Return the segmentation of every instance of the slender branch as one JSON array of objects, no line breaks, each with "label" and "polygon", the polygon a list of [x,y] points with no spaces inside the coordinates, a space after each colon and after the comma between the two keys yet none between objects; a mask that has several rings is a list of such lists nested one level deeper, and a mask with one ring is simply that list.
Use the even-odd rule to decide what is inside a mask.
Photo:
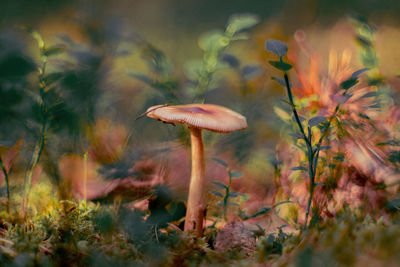
[{"label": "slender branch", "polygon": [[307,227],[308,219],[311,208],[314,189],[315,183],[315,172],[314,159],[314,155],[312,147],[312,138],[311,127],[308,127],[308,135],[305,134],[304,128],[301,122],[295,106],[288,76],[286,72],[284,72],[284,78],[286,86],[288,96],[296,122],[303,137],[306,143],[307,147],[308,166],[310,185],[310,194],[308,202],[307,207],[305,218],[304,229]]},{"label": "slender branch", "polygon": [[308,145],[311,145],[310,140],[309,141],[305,133],[303,126],[301,122],[295,106],[291,89],[288,76],[286,72],[284,74],[284,78],[287,90],[288,97],[292,108],[292,111],[293,113],[297,124],[303,137],[303,138]]},{"label": "slender branch", "polygon": [[[310,193],[305,216],[304,229],[306,228],[308,223],[308,219],[311,209],[313,196],[315,185],[315,178],[317,170],[318,163],[321,144],[328,134],[330,126],[338,111],[340,106],[339,103],[335,108],[333,113],[330,117],[328,123],[323,132],[316,145],[315,151],[313,150],[312,143],[312,138],[311,127],[308,127],[308,137],[306,134],[300,120],[295,106],[291,89],[288,76],[286,72],[284,72],[284,78],[287,90],[288,97],[291,105],[295,120],[304,139],[306,143],[307,147],[308,166],[310,185],[309,189]],[[344,91],[342,95],[345,96],[348,91]]]},{"label": "slender branch", "polygon": [[[305,222],[304,228],[306,228],[310,211],[312,203],[312,199],[314,191],[315,183],[315,177],[317,169],[318,163],[321,144],[326,137],[328,135],[330,126],[334,118],[335,118],[340,106],[338,103],[333,113],[330,117],[326,126],[320,138],[317,143],[316,148],[313,152],[312,147],[311,145],[311,155],[309,152],[309,162],[310,184],[310,196],[307,207]],[[344,91],[342,95],[346,95],[346,91]],[[311,168],[311,173],[310,171]]]},{"label": "slender branch", "polygon": [[308,148],[308,165],[309,175],[310,185],[309,189],[310,193],[306,212],[304,225],[304,229],[306,229],[308,223],[308,219],[310,212],[311,209],[313,196],[315,184],[315,174],[316,166],[313,165],[314,161],[314,155],[313,157],[312,146],[311,149],[308,145],[307,150]]}]

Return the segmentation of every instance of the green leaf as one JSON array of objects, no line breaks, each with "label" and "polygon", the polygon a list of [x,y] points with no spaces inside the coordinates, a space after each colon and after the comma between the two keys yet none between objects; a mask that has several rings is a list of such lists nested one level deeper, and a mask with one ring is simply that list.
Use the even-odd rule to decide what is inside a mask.
[{"label": "green leaf", "polygon": [[144,74],[140,73],[129,73],[128,76],[132,77],[149,85],[153,85],[153,82],[151,78]]},{"label": "green leaf", "polygon": [[325,121],[326,119],[326,117],[324,116],[317,116],[315,117],[314,117],[310,119],[309,118],[308,125],[311,127],[315,126]]},{"label": "green leaf", "polygon": [[[299,121],[302,122],[306,120],[303,116],[299,115],[298,114]],[[292,120],[296,122],[296,119],[294,115],[292,115]]]},{"label": "green leaf", "polygon": [[51,85],[51,84],[60,80],[64,77],[64,73],[62,72],[53,72],[55,73],[51,73],[47,75],[43,78],[45,83],[47,84],[45,85]]},{"label": "green leaf", "polygon": [[250,35],[249,34],[245,32],[240,32],[242,33],[237,33],[230,39],[233,41],[247,40],[250,39]]},{"label": "green leaf", "polygon": [[42,36],[39,32],[35,31],[32,31],[31,33],[32,37],[36,40],[37,43],[39,48],[42,49],[44,48],[45,44],[45,43]]},{"label": "green leaf", "polygon": [[352,73],[351,78],[356,79],[358,78],[358,76],[367,71],[371,69],[369,68],[365,68],[358,70]]},{"label": "green leaf", "polygon": [[226,32],[232,35],[248,29],[254,26],[259,23],[260,19],[259,16],[253,14],[247,13],[243,14],[237,14],[230,16],[227,23]]},{"label": "green leaf", "polygon": [[265,213],[270,211],[271,209],[271,207],[267,206],[259,208],[258,212]]},{"label": "green leaf", "polygon": [[358,115],[360,118],[370,120],[370,117],[368,115],[361,113],[358,114]]},{"label": "green leaf", "polygon": [[260,76],[262,71],[260,66],[258,65],[247,65],[242,68],[241,73],[244,79],[246,80],[250,80],[255,78],[259,76],[259,74]]},{"label": "green leaf", "polygon": [[347,90],[349,89],[358,83],[358,79],[356,78],[352,78],[352,77],[342,82],[339,87],[342,89]]},{"label": "green leaf", "polygon": [[240,62],[238,58],[235,55],[227,53],[222,53],[219,57],[220,61],[227,63],[231,68],[238,68],[240,64]]},{"label": "green leaf", "polygon": [[245,196],[245,194],[237,193],[239,192],[235,192],[231,191],[233,192],[229,192],[229,197],[235,198],[241,196]]},{"label": "green leaf", "polygon": [[384,78],[382,77],[372,77],[374,78],[369,78],[368,81],[368,85],[370,86],[374,86],[378,85],[384,81]]},{"label": "green leaf", "polygon": [[289,135],[298,139],[303,139],[303,136],[301,134],[293,133],[289,133]]},{"label": "green leaf", "polygon": [[367,98],[374,97],[378,96],[378,92],[372,91],[373,92],[369,92],[360,97],[361,98]]},{"label": "green leaf", "polygon": [[269,39],[271,40],[267,40],[265,44],[266,48],[266,50],[271,52],[275,54],[279,57],[284,57],[282,56],[286,55],[288,48],[286,44],[284,42],[277,40]]},{"label": "green leaf", "polygon": [[394,210],[400,210],[400,199],[394,199],[386,203],[386,205],[389,209]]},{"label": "green leaf", "polygon": [[225,189],[228,187],[226,185],[220,182],[212,181],[214,182],[210,182],[213,184],[217,186],[218,187],[223,188],[221,189]]},{"label": "green leaf", "polygon": [[199,41],[199,47],[204,51],[217,51],[222,50],[222,49],[227,47],[230,43],[229,38],[219,31],[209,31],[200,36]]},{"label": "green leaf", "polygon": [[382,142],[377,144],[377,146],[387,146],[385,145],[394,146],[400,146],[400,140],[398,140],[392,139],[394,140],[390,140],[386,142]]},{"label": "green leaf", "polygon": [[249,218],[253,218],[261,215],[267,214],[271,211],[271,207],[266,206],[264,207],[260,207],[258,211],[258,212],[255,213],[249,216]]},{"label": "green leaf", "polygon": [[321,151],[322,150],[327,150],[331,148],[331,146],[327,145],[325,146],[320,146],[319,150]]},{"label": "green leaf", "polygon": [[184,74],[188,79],[192,81],[196,81],[199,80],[203,72],[203,68],[204,68],[202,60],[192,60],[190,61],[185,63],[184,66],[183,70]]},{"label": "green leaf", "polygon": [[243,176],[243,173],[241,171],[237,170],[230,170],[229,172],[229,176],[232,178],[239,178]]},{"label": "green leaf", "polygon": [[269,61],[270,64],[274,67],[280,70],[285,71],[289,71],[292,67],[293,66],[289,64],[284,62],[278,61]]},{"label": "green leaf", "polygon": [[223,198],[224,197],[222,193],[212,190],[211,192],[210,190],[211,193],[221,198]]},{"label": "green leaf", "polygon": [[300,166],[296,166],[298,167],[292,167],[291,170],[294,171],[300,170],[303,171],[307,171],[307,168]]},{"label": "green leaf", "polygon": [[240,205],[238,203],[234,202],[229,202],[226,204],[239,207]]},{"label": "green leaf", "polygon": [[56,46],[51,46],[53,47],[46,48],[44,49],[43,54],[45,56],[49,57],[55,55],[57,55],[64,52],[65,50],[65,48],[64,47]]},{"label": "green leaf", "polygon": [[334,156],[334,160],[341,162],[343,162],[345,158],[345,157],[344,153],[338,153],[336,154],[338,155]]},{"label": "green leaf", "polygon": [[273,108],[275,113],[284,121],[288,121],[291,120],[291,116],[283,109],[277,106],[274,106]]},{"label": "green leaf", "polygon": [[286,200],[288,201],[282,201],[277,203],[273,205],[273,208],[275,208],[283,204],[288,204],[295,203],[297,202]]},{"label": "green leaf", "polygon": [[[274,80],[280,84],[284,87],[286,87],[286,83],[285,80],[279,77],[273,77],[270,79]],[[291,87],[291,84],[290,85]]]},{"label": "green leaf", "polygon": [[356,40],[358,43],[366,48],[368,48],[372,46],[372,45],[371,41],[363,37],[358,35],[357,37],[356,35]]},{"label": "green leaf", "polygon": [[228,167],[228,164],[224,161],[218,158],[214,158],[216,157],[212,158],[212,160],[225,167]]},{"label": "green leaf", "polygon": [[390,162],[395,163],[396,163],[400,162],[400,151],[391,151],[389,154],[388,159]]}]

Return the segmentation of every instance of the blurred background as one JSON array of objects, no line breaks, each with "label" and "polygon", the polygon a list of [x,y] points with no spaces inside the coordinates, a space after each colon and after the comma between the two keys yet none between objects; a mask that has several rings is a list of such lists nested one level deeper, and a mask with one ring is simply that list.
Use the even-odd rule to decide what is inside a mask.
[{"label": "blurred background", "polygon": [[[265,40],[270,38],[279,39],[289,44],[289,51],[298,52],[302,49],[293,38],[298,32],[309,46],[312,52],[319,55],[321,73],[328,70],[330,52],[334,50],[340,54],[345,50],[352,55],[349,64],[355,71],[365,65],[359,57],[360,43],[354,21],[367,22],[374,28],[373,44],[379,57],[379,72],[394,85],[398,83],[400,52],[397,48],[400,37],[400,2],[393,0],[325,0],[249,1],[117,0],[88,1],[84,0],[57,1],[45,0],[2,0],[0,4],[0,74],[2,113],[0,120],[0,138],[3,146],[15,145],[19,139],[24,141],[14,168],[17,177],[19,167],[29,165],[37,141],[46,133],[46,150],[42,155],[41,170],[56,183],[70,182],[76,195],[82,197],[80,163],[86,153],[93,173],[87,176],[94,179],[91,198],[103,197],[108,191],[100,186],[101,181],[134,177],[139,181],[152,181],[149,185],[167,182],[184,192],[187,187],[190,170],[189,159],[188,130],[181,126],[165,125],[146,117],[134,120],[151,105],[190,103],[202,98],[207,102],[226,106],[247,116],[249,128],[245,131],[228,135],[205,133],[209,179],[225,179],[224,169],[211,161],[212,156],[221,158],[244,171],[245,183],[236,185],[242,191],[259,190],[260,201],[264,203],[274,201],[265,198],[273,182],[276,146],[285,125],[279,117],[286,116],[273,107],[281,102],[284,92],[279,84],[271,80],[272,76],[280,74],[265,62],[274,56],[265,51]],[[244,28],[245,34],[216,49],[216,42],[234,14],[252,14],[255,24]],[[300,82],[293,73],[293,81],[296,85]]]}]

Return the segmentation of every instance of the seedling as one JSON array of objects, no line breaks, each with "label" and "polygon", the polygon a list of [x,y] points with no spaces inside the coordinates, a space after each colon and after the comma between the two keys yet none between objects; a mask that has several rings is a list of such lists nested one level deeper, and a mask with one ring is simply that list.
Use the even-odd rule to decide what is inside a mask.
[{"label": "seedling", "polygon": [[227,214],[228,206],[231,205],[235,206],[239,206],[239,204],[238,203],[234,201],[230,201],[231,199],[235,199],[239,197],[246,197],[246,195],[241,193],[236,192],[231,190],[232,179],[234,179],[241,178],[243,175],[241,171],[237,170],[232,170],[225,161],[222,160],[217,158],[213,158],[213,160],[225,168],[228,176],[228,183],[226,184],[217,181],[213,181],[212,183],[219,188],[223,190],[223,193],[219,192],[221,191],[216,191],[212,190],[211,193],[222,199],[218,202],[218,205],[222,206],[223,210],[223,217],[226,222],[227,220]]}]

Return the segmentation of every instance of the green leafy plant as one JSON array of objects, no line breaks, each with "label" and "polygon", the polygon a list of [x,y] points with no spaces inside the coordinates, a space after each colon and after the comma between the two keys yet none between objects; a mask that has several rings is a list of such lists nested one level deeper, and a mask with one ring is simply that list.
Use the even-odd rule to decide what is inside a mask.
[{"label": "green leafy plant", "polygon": [[[39,59],[36,70],[37,81],[25,90],[32,98],[27,105],[30,110],[21,117],[27,135],[26,142],[32,149],[24,179],[24,194],[21,204],[21,217],[25,218],[28,206],[34,172],[40,161],[43,163],[43,169],[58,187],[61,198],[66,198],[67,193],[65,188],[61,186],[61,178],[58,168],[58,160],[66,150],[72,151],[81,149],[85,139],[81,134],[95,118],[95,105],[100,93],[97,87],[99,78],[99,70],[102,60],[102,55],[94,55],[88,52],[80,51],[80,47],[74,43],[65,44],[47,45],[40,33],[31,29],[26,29],[36,42],[39,54]],[[68,64],[66,56],[77,57],[76,62]]]},{"label": "green leafy plant", "polygon": [[216,181],[211,182],[223,192],[212,190],[211,193],[222,199],[218,203],[219,206],[221,206],[223,211],[222,214],[224,220],[227,221],[227,210],[230,205],[236,206],[240,207],[238,203],[234,201],[230,201],[231,199],[235,199],[239,197],[246,197],[246,195],[241,193],[236,192],[231,190],[232,179],[240,178],[243,175],[241,171],[237,170],[232,170],[226,162],[222,160],[217,158],[213,158],[213,160],[226,169],[228,177],[228,183],[226,184]]},{"label": "green leafy plant", "polygon": [[267,235],[263,235],[258,239],[257,246],[257,260],[261,262],[268,260],[271,256],[276,255],[280,255],[283,253],[283,249],[287,240],[291,237],[287,234],[283,232],[284,225],[278,228],[278,233],[271,233]]},{"label": "green leafy plant", "polygon": [[239,208],[239,212],[238,215],[242,220],[246,220],[264,215],[270,213],[272,209],[274,209],[283,204],[295,203],[292,201],[282,201],[275,204],[272,207],[268,206],[260,207],[257,212],[249,215],[244,212],[240,207],[239,197],[245,201],[248,199],[248,195],[238,192],[232,191],[231,187],[232,183],[232,179],[241,178],[243,175],[241,171],[237,170],[232,170],[226,162],[218,158],[213,158],[214,161],[225,168],[227,172],[228,180],[227,184],[221,183],[223,182],[214,181],[211,183],[219,189],[218,191],[212,190],[211,193],[221,199],[217,204],[222,207],[222,216],[225,221],[227,221],[227,213],[229,206],[235,206]]},{"label": "green leafy plant", "polygon": [[[172,104],[178,104],[182,103],[178,92],[179,80],[172,75],[173,67],[171,60],[159,49],[152,45],[146,42],[142,42],[144,43],[139,44],[142,52],[142,57],[145,61],[151,71],[151,75],[141,73],[137,72],[130,72],[129,76],[141,81],[157,91],[158,96],[151,95],[153,99],[148,100],[155,103],[162,102]],[[158,100],[160,97],[161,96],[162,100]]]},{"label": "green leafy plant", "polygon": [[40,65],[38,68],[38,89],[39,91],[36,100],[36,106],[38,111],[37,115],[39,116],[40,126],[40,130],[39,134],[38,139],[35,145],[30,164],[26,173],[24,183],[24,195],[21,206],[22,212],[21,212],[23,219],[25,216],[26,208],[28,204],[32,181],[33,172],[38,164],[45,145],[49,126],[49,121],[51,117],[49,111],[48,101],[46,101],[46,93],[50,85],[49,78],[47,75],[46,68],[48,57],[54,54],[62,52],[62,50],[57,47],[47,47],[43,39],[39,33],[33,30],[32,36],[36,41],[38,45],[40,52]]},{"label": "green leafy plant", "polygon": [[234,43],[234,42],[248,39],[248,35],[246,31],[258,24],[259,20],[258,16],[251,14],[240,14],[231,16],[228,20],[225,31],[210,31],[203,34],[199,40],[199,45],[203,52],[203,58],[200,60],[195,60],[187,63],[185,70],[186,76],[191,80],[193,84],[188,90],[193,99],[193,102],[204,102],[208,91],[216,87],[215,73],[219,70],[225,68],[227,65],[222,56],[224,51]]},{"label": "green leafy plant", "polygon": [[[283,79],[278,77],[273,77],[273,79],[285,87],[287,92],[288,100],[293,116],[295,123],[300,133],[291,134],[295,137],[305,142],[305,150],[304,152],[308,160],[308,167],[301,166],[293,167],[292,171],[308,171],[309,185],[309,195],[304,224],[304,230],[308,225],[308,220],[311,209],[315,187],[319,185],[316,181],[317,169],[320,151],[325,149],[329,149],[329,146],[322,146],[322,144],[328,136],[331,125],[339,110],[340,104],[336,106],[333,113],[328,118],[324,116],[314,116],[307,120],[303,117],[299,115],[297,109],[292,91],[292,85],[289,80],[288,71],[292,69],[292,65],[284,61],[284,57],[289,49],[286,44],[280,41],[271,39],[266,41],[266,49],[279,57],[279,61],[268,61],[275,68],[283,72]],[[354,72],[351,76],[340,84],[340,89],[342,89],[342,97],[345,98],[349,89],[356,85],[359,81],[359,75],[370,69],[365,68]],[[313,136],[313,128],[317,126],[321,133],[319,139]]]}]

